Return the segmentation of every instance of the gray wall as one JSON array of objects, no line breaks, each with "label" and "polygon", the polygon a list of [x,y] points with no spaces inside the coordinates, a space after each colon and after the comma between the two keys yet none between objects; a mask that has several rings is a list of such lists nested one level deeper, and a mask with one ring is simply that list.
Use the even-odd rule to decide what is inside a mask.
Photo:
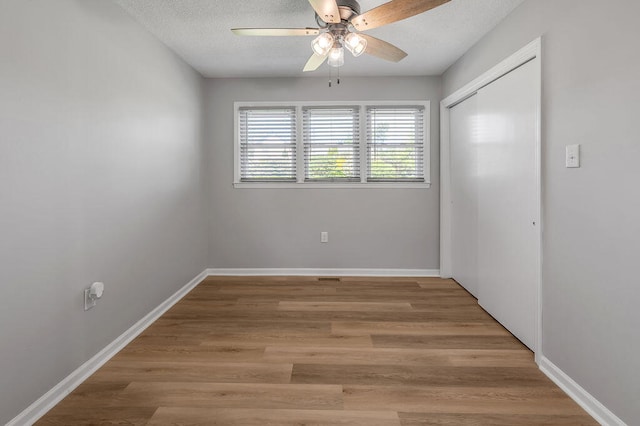
[{"label": "gray wall", "polygon": [[[212,173],[210,181],[213,202],[210,206],[211,266],[221,268],[383,268],[438,269],[439,265],[439,124],[440,78],[419,77],[399,78],[343,78],[340,86],[328,87],[328,78],[268,79],[208,79],[206,90],[207,141],[209,145],[209,163]],[[431,189],[259,189],[233,188],[233,146],[234,140],[233,101],[326,101],[331,100],[359,101],[366,100],[431,100]],[[329,244],[320,244],[320,231],[329,231]]]},{"label": "gray wall", "polygon": [[[640,60],[636,54],[640,32],[637,19],[640,14],[640,3],[635,0],[618,0],[604,3],[598,0],[527,0],[444,74],[444,94],[448,95],[536,37],[543,35],[543,208],[544,212],[543,273],[543,354],[628,424],[640,424],[640,356],[640,311],[638,307],[640,292],[637,268],[640,251],[640,168],[636,163],[640,155],[637,124],[640,113]],[[583,164],[581,169],[565,169],[564,164],[565,145],[582,143]]]},{"label": "gray wall", "polygon": [[[0,424],[7,422],[207,267],[207,251],[202,198],[201,143],[202,79],[111,2],[102,0],[1,0],[0,9]],[[83,312],[83,288],[100,279],[106,283],[105,295],[94,310]]]}]

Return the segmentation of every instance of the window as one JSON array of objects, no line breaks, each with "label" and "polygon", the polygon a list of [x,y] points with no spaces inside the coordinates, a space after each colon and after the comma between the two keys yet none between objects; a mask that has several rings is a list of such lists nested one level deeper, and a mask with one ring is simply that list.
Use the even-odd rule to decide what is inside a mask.
[{"label": "window", "polygon": [[240,148],[240,173],[242,177],[242,181],[249,182],[277,181],[296,182],[296,113],[295,108],[240,108],[239,113]]},{"label": "window", "polygon": [[367,182],[425,182],[424,165],[424,107],[420,106],[381,107],[377,106],[367,107],[367,153],[368,159]]},{"label": "window", "polygon": [[360,180],[359,113],[359,107],[303,107],[303,137],[305,157],[305,181],[351,181],[359,182]]},{"label": "window", "polygon": [[288,103],[236,103],[235,186],[242,187],[429,187],[429,102],[313,103]]}]

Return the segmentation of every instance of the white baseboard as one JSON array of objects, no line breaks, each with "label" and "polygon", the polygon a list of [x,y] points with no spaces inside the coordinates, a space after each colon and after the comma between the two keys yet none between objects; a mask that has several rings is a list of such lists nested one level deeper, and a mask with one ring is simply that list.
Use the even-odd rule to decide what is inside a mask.
[{"label": "white baseboard", "polygon": [[559,368],[545,357],[542,355],[539,364],[540,370],[545,374],[596,420],[602,425],[611,426],[626,426],[626,424],[577,383]]},{"label": "white baseboard", "polygon": [[206,278],[209,270],[205,270],[126,331],[103,349],[73,372],[4,426],[18,426],[31,425],[44,415],[76,388],[110,359],[128,344],[175,304],[191,290]]},{"label": "white baseboard", "polygon": [[368,277],[440,277],[440,271],[436,269],[360,269],[344,268],[342,269],[322,268],[225,268],[212,268],[207,270],[208,276],[335,276]]}]

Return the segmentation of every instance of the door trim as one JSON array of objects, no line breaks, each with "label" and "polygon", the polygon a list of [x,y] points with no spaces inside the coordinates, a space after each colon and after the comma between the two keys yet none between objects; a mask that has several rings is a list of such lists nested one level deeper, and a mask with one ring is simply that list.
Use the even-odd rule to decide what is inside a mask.
[{"label": "door trim", "polygon": [[475,94],[482,88],[526,63],[535,59],[536,75],[537,112],[536,125],[536,198],[538,202],[537,211],[539,251],[538,262],[539,276],[537,284],[535,350],[536,363],[539,363],[542,352],[542,241],[543,225],[542,221],[541,142],[542,55],[542,38],[537,38],[486,72],[441,101],[440,106],[440,126],[441,130],[440,153],[441,176],[440,209],[440,270],[442,278],[451,278],[452,272],[451,208],[450,137],[450,109]]}]

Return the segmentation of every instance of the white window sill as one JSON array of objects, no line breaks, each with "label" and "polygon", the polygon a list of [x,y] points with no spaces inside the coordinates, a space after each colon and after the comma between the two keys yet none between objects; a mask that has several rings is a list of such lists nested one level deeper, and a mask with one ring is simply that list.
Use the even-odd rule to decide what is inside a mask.
[{"label": "white window sill", "polygon": [[245,189],[357,189],[426,189],[431,187],[431,183],[412,183],[410,182],[400,183],[349,183],[284,183],[268,182],[260,183],[233,183],[234,188]]}]

